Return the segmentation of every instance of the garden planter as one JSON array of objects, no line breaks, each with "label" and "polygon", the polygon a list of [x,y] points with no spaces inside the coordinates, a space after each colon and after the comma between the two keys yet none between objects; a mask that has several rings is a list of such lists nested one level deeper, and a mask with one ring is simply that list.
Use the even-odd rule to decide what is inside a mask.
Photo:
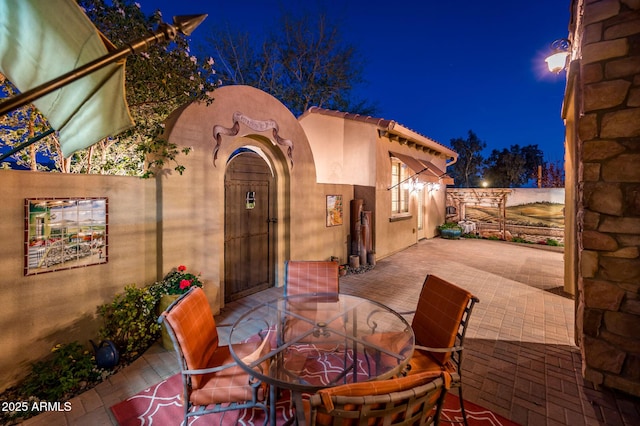
[{"label": "garden planter", "polygon": [[[180,297],[180,295],[162,295],[159,302],[158,309],[158,315],[165,311],[168,306]],[[174,350],[173,344],[166,328],[166,327],[163,321],[162,325],[161,336],[162,346],[166,349],[170,351]]]},{"label": "garden planter", "polygon": [[441,229],[440,232],[441,237],[447,239],[459,239],[462,233],[463,232],[459,229],[452,228],[449,228],[445,229]]}]

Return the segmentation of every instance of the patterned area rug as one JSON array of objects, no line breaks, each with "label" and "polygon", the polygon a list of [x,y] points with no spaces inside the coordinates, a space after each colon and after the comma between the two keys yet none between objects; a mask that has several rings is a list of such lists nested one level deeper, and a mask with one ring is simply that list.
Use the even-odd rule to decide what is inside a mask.
[{"label": "patterned area rug", "polygon": [[[181,400],[182,386],[180,375],[176,374],[168,379],[157,384],[111,407],[113,413],[120,426],[164,425],[183,425],[184,411]],[[189,425],[263,425],[265,413],[259,409],[232,410],[225,413],[210,414],[190,419]],[[277,423],[280,424],[292,417],[293,409],[288,393],[283,391],[282,399],[277,403]]]},{"label": "patterned area rug", "polygon": [[[121,426],[165,425],[182,425],[184,412],[181,400],[182,386],[180,376],[177,374],[145,390],[134,396],[111,407],[113,414]],[[262,425],[264,421],[264,413],[261,409],[254,410],[240,410],[217,414],[212,414],[191,419],[188,425],[222,425],[226,426],[239,425]],[[465,401],[469,426],[517,426],[517,424],[475,404]],[[454,392],[447,395],[444,409],[441,418],[441,424],[447,425],[447,421],[462,421],[457,397]],[[283,391],[282,397],[277,404],[277,424],[283,424],[292,417],[294,410],[287,391]]]},{"label": "patterned area rug", "polygon": [[[184,409],[181,401],[182,385],[180,374],[177,374],[111,407],[112,411],[120,426],[165,425],[184,425]],[[322,385],[340,380],[344,369],[345,352],[319,350],[314,344],[303,344],[290,347],[286,367],[292,371],[299,371],[309,383]],[[239,425],[251,426],[264,425],[265,413],[262,409],[242,409],[190,418],[189,425],[209,425],[216,424],[224,426]],[[486,409],[465,401],[468,422],[470,426],[517,426],[516,424]],[[276,405],[276,421],[279,426],[294,416],[295,409],[287,390],[282,390],[281,395]],[[453,393],[448,393],[440,420],[445,424],[462,420],[458,399]],[[370,376],[366,373],[371,368],[363,356],[358,356],[354,364],[353,354],[349,351],[346,359],[356,367],[349,375],[355,373],[359,382],[365,381]]]}]

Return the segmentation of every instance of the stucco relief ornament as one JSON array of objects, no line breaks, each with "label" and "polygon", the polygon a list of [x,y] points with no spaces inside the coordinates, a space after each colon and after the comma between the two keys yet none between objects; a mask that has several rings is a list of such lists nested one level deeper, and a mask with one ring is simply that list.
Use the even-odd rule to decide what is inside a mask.
[{"label": "stucco relief ornament", "polygon": [[216,165],[217,155],[219,149],[221,145],[223,135],[228,136],[234,136],[238,134],[240,127],[240,122],[253,130],[261,132],[272,129],[272,134],[277,144],[287,147],[287,155],[290,160],[292,169],[293,167],[293,159],[292,155],[293,147],[293,143],[291,140],[280,137],[278,123],[274,120],[256,120],[249,117],[240,112],[235,112],[232,117],[233,125],[230,129],[221,125],[213,125],[213,137],[216,141],[216,145],[213,152],[213,164]]}]

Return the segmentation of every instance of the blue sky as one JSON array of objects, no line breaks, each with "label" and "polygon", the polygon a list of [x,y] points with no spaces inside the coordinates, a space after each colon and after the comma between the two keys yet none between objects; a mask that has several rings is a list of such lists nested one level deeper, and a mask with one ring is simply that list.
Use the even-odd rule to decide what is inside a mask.
[{"label": "blue sky", "polygon": [[[202,26],[220,26],[229,23],[234,28],[256,35],[277,24],[282,10],[299,10],[301,3],[310,11],[324,10],[339,27],[343,41],[354,45],[365,62],[364,77],[368,82],[357,90],[357,96],[377,104],[380,117],[394,120],[447,146],[452,138],[467,137],[468,130],[473,130],[488,146],[484,154],[488,156],[491,150],[507,148],[513,144],[525,145],[536,144],[544,151],[546,161],[562,161],[564,156],[564,129],[561,112],[566,77],[564,71],[558,75],[546,71],[545,57],[553,40],[567,37],[570,0],[464,0],[382,1],[378,0],[314,1],[287,0],[222,2],[210,0],[137,0],[146,13],[160,8],[167,22],[172,22],[172,16],[205,13],[209,15]],[[191,37],[198,38],[199,27]]]}]

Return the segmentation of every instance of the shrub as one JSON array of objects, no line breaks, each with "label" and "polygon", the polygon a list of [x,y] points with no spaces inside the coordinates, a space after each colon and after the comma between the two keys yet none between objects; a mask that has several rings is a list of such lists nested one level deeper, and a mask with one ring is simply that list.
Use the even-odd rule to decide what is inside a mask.
[{"label": "shrub", "polygon": [[196,275],[187,271],[187,267],[183,265],[179,265],[178,267],[171,270],[162,280],[152,284],[149,288],[150,293],[159,300],[162,295],[178,295],[186,293],[193,286],[202,287],[203,285],[199,278],[199,275]]},{"label": "shrub", "polygon": [[447,222],[443,224],[438,226],[437,228],[438,230],[451,229],[456,229],[462,231],[463,231],[463,228],[459,225],[457,223],[451,222]]},{"label": "shrub", "polygon": [[72,343],[56,345],[52,350],[52,357],[32,364],[32,373],[20,384],[20,393],[27,397],[33,396],[46,401],[64,401],[91,382],[98,380],[102,376],[102,371],[96,367],[93,355],[77,341]]},{"label": "shrub", "polygon": [[13,425],[21,422],[40,413],[39,409],[34,408],[41,402],[65,402],[80,393],[92,387],[111,374],[111,371],[99,369],[95,364],[94,354],[75,341],[67,344],[59,344],[52,348],[51,354],[43,360],[31,364],[31,372],[24,380],[17,385],[6,389],[0,396],[0,401],[7,402],[14,402],[20,404],[20,409],[8,409],[0,412],[0,425]]},{"label": "shrub", "polygon": [[513,237],[512,242],[520,243],[531,244],[531,242],[521,237]]},{"label": "shrub", "polygon": [[483,238],[479,235],[474,233],[467,233],[460,235],[464,238],[471,239],[479,239]]},{"label": "shrub", "polygon": [[151,293],[150,287],[138,288],[134,285],[125,286],[125,292],[117,294],[112,302],[98,307],[98,314],[103,318],[104,324],[100,331],[101,338],[110,339],[117,345],[121,352],[121,356],[128,361],[134,359],[158,339],[161,327],[157,322],[156,306],[160,297]]}]

